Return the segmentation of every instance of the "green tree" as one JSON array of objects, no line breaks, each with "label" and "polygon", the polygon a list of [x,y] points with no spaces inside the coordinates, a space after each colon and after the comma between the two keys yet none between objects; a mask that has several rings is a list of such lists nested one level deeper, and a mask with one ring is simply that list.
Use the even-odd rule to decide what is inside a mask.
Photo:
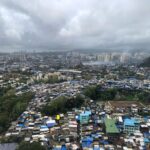
[{"label": "green tree", "polygon": [[84,98],[80,95],[75,96],[77,97],[72,97],[70,98],[62,96],[52,101],[46,106],[42,109],[42,113],[43,113],[47,115],[55,115],[59,113],[65,113],[73,108],[75,108],[80,107],[84,102]]},{"label": "green tree", "polygon": [[23,94],[17,96],[16,94],[15,96],[15,90],[13,89],[7,88],[2,89],[3,92],[0,95],[0,133],[4,132],[5,131],[6,131],[10,124],[10,123],[12,120],[16,120],[21,113],[25,110],[27,106],[29,101],[33,98],[34,94],[35,93],[29,92],[27,92]]}]

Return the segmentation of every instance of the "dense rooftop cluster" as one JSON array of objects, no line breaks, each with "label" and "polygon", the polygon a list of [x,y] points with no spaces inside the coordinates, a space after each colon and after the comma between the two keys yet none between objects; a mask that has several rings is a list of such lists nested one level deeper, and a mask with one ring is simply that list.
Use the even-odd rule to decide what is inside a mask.
[{"label": "dense rooftop cluster", "polygon": [[59,114],[52,116],[43,116],[40,112],[32,111],[26,111],[18,118],[17,122],[12,124],[5,136],[16,136],[21,135],[24,137],[24,141],[30,142],[37,141],[46,146],[55,150],[62,149],[62,148],[67,149],[94,149],[121,149],[142,149],[140,150],[148,149],[150,145],[150,141],[149,140],[150,136],[149,132],[150,126],[150,118],[147,116],[143,116],[139,115],[139,112],[144,111],[150,111],[147,107],[138,102],[133,101],[124,105],[125,101],[119,101],[115,103],[105,102],[107,103],[96,103],[92,100],[88,100],[81,108],[77,109],[73,109],[64,114]]},{"label": "dense rooftop cluster", "polygon": [[[121,60],[116,60],[115,63],[107,63],[112,59],[116,58],[116,54],[94,54],[66,53],[36,54],[30,54],[23,54],[4,55],[0,59],[5,62],[0,64],[2,68],[0,75],[0,85],[1,89],[0,93],[1,111],[0,116],[5,122],[8,128],[3,128],[0,140],[2,142],[17,142],[12,147],[22,146],[23,141],[29,146],[28,144],[38,146],[38,144],[42,145],[44,149],[62,150],[75,150],[79,149],[92,150],[90,149],[99,150],[145,150],[150,149],[150,136],[149,132],[150,128],[150,109],[149,105],[150,97],[150,71],[148,67],[143,68],[136,64],[136,59],[134,56],[134,63],[130,61],[124,65],[125,60],[131,60],[131,56],[118,56]],[[4,122],[0,121],[0,130],[4,126]],[[102,59],[105,63],[96,63]],[[31,95],[28,99],[28,95],[31,91]],[[5,106],[9,102],[8,106],[9,110]],[[9,114],[9,118],[5,117]]]}]

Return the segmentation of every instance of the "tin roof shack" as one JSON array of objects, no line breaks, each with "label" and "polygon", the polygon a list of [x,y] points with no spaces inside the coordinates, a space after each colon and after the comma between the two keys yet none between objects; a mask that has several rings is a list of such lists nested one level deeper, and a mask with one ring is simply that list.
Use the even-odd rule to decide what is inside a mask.
[{"label": "tin roof shack", "polygon": [[140,127],[140,131],[143,133],[149,133],[149,130],[148,125],[144,124],[141,124]]},{"label": "tin roof shack", "polygon": [[78,125],[76,121],[75,120],[73,121],[69,121],[68,123],[68,127],[70,132],[70,136],[69,134],[68,139],[71,139],[69,140],[70,142],[72,138],[72,142],[73,141],[77,139],[77,137],[78,133],[77,135],[78,129]]},{"label": "tin roof shack", "polygon": [[148,138],[143,136],[143,134],[139,131],[134,132],[131,136],[126,136],[128,137],[124,138],[124,145],[128,147],[129,148],[136,149],[140,150],[138,149],[143,150],[148,150],[149,144],[150,142]]},{"label": "tin roof shack", "polygon": [[93,146],[93,150],[100,150],[101,149],[99,145],[100,144],[94,144]]},{"label": "tin roof shack", "polygon": [[111,142],[114,142],[118,140],[119,138],[119,131],[115,123],[115,120],[114,120],[110,118],[106,118],[105,121],[105,127],[106,135],[108,136],[108,140]]},{"label": "tin roof shack", "polygon": [[76,132],[77,134],[77,125],[78,125],[76,121],[69,121],[68,125],[70,132]]},{"label": "tin roof shack", "polygon": [[57,145],[53,147],[53,150],[67,150],[67,148],[65,144],[61,144],[63,145]]},{"label": "tin roof shack", "polygon": [[83,124],[81,125],[83,126],[80,126],[81,137],[87,136],[92,134],[93,130],[93,125]]},{"label": "tin roof shack", "polygon": [[129,118],[131,119],[127,118],[125,119],[124,120],[124,133],[129,134],[131,134],[138,130],[139,130],[139,125],[140,125],[138,121],[134,118]]},{"label": "tin roof shack", "polygon": [[73,112],[67,112],[67,116],[69,120],[70,118],[70,120],[75,118],[75,113]]},{"label": "tin roof shack", "polygon": [[46,123],[47,127],[50,128],[55,126],[56,125],[56,121],[54,120],[47,120]]},{"label": "tin roof shack", "polygon": [[49,128],[45,125],[41,125],[40,128],[40,133],[49,133]]}]

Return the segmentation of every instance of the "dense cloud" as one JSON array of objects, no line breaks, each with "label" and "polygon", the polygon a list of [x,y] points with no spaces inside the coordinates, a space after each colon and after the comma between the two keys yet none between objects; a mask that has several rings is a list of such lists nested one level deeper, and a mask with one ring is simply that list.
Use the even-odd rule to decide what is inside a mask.
[{"label": "dense cloud", "polygon": [[93,49],[101,49],[105,48],[120,49],[149,48],[150,44],[150,0],[0,0],[0,51],[5,50],[17,50],[21,49],[24,50],[28,49],[49,50],[58,50]]}]

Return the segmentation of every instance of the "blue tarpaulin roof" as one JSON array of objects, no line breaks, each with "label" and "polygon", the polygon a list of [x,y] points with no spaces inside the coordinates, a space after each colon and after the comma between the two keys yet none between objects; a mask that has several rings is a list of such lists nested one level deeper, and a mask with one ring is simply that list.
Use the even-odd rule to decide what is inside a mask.
[{"label": "blue tarpaulin roof", "polygon": [[150,142],[148,138],[144,138],[144,142],[147,143],[149,143]]},{"label": "blue tarpaulin roof", "polygon": [[85,111],[86,116],[87,115],[91,115],[91,111]]},{"label": "blue tarpaulin roof", "polygon": [[39,128],[44,129],[42,128],[47,128],[47,126],[43,125]]},{"label": "blue tarpaulin roof", "polygon": [[49,128],[55,126],[57,124],[54,122],[48,122],[47,124],[47,128],[48,126]]},{"label": "blue tarpaulin roof", "polygon": [[19,127],[24,127],[24,124],[18,124]]},{"label": "blue tarpaulin roof", "polygon": [[124,121],[124,125],[129,126],[134,126],[135,124],[135,120],[133,119],[125,119]]},{"label": "blue tarpaulin roof", "polygon": [[150,120],[150,116],[144,116],[144,121],[147,122],[148,120],[149,118]]},{"label": "blue tarpaulin roof", "polygon": [[93,142],[93,138],[91,137],[86,137],[88,138],[84,138],[82,141],[82,147],[90,147]]},{"label": "blue tarpaulin roof", "polygon": [[66,146],[64,145],[62,145],[61,150],[67,150]]},{"label": "blue tarpaulin roof", "polygon": [[104,140],[100,140],[100,144],[101,143],[105,145],[109,144],[108,141]]},{"label": "blue tarpaulin roof", "polygon": [[146,132],[144,132],[144,137],[149,137],[150,135],[150,133]]},{"label": "blue tarpaulin roof", "polygon": [[82,140],[82,141],[86,142],[89,141],[93,142],[93,138],[91,137],[87,137]]},{"label": "blue tarpaulin roof", "polygon": [[23,118],[19,118],[19,121],[24,122],[25,122],[25,119]]},{"label": "blue tarpaulin roof", "polygon": [[82,116],[87,116],[91,115],[91,111],[84,111],[86,112],[83,112],[79,115]]}]

